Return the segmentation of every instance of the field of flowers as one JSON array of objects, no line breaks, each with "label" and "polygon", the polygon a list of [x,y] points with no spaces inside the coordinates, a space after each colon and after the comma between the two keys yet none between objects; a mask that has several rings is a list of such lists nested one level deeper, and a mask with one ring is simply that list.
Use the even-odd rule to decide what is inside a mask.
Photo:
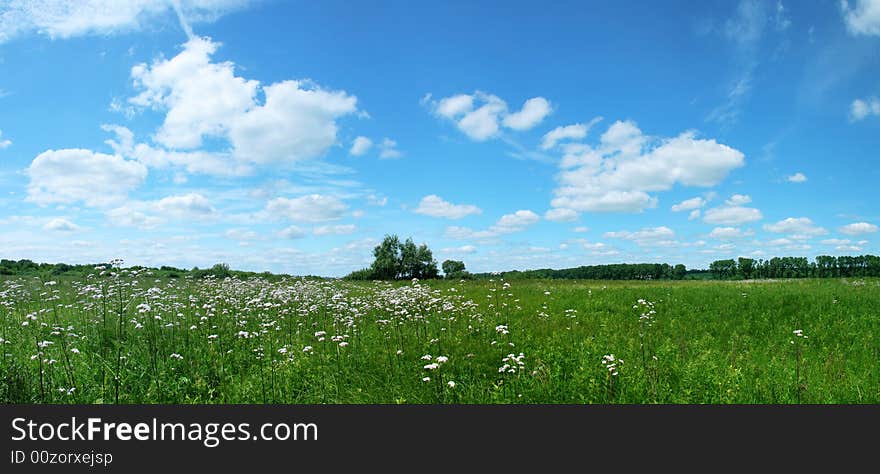
[{"label": "field of flowers", "polygon": [[147,271],[100,267],[83,280],[12,278],[0,281],[0,403],[880,403],[880,280],[868,279],[716,282],[487,281],[342,282],[307,279],[157,279]]}]

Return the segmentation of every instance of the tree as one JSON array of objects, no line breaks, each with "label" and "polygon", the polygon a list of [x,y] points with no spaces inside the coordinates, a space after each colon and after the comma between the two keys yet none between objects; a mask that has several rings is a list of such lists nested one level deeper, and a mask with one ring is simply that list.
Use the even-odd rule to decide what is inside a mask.
[{"label": "tree", "polygon": [[400,248],[399,238],[395,235],[386,235],[382,242],[374,248],[373,253],[375,259],[370,268],[371,269],[373,278],[383,280],[393,280],[398,278],[401,269]]},{"label": "tree", "polygon": [[676,264],[673,269],[672,273],[673,279],[680,280],[684,279],[687,274],[687,270],[684,264]]},{"label": "tree", "polygon": [[738,269],[741,276],[745,279],[749,279],[753,278],[755,271],[755,260],[750,258],[740,257],[738,259]]},{"label": "tree", "polygon": [[[403,244],[397,235],[386,235],[382,242],[374,248],[373,254],[375,259],[369,270],[369,276],[374,279],[386,280],[407,279],[417,278],[422,279],[436,278],[439,273],[436,260],[433,259],[432,253],[425,243],[417,247],[410,237]],[[368,275],[363,272],[358,272],[358,278],[363,278]]]},{"label": "tree", "polygon": [[442,264],[442,269],[447,279],[460,279],[465,277],[469,275],[466,271],[464,262],[460,261],[450,260],[445,260]]}]

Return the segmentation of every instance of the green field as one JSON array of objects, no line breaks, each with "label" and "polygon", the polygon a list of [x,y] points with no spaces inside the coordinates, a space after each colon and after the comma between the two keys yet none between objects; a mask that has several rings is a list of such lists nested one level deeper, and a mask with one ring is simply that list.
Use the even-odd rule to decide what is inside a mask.
[{"label": "green field", "polygon": [[0,280],[0,348],[0,402],[9,403],[713,403],[880,403],[880,281],[873,279],[746,281],[617,282],[540,280],[504,281],[353,282],[289,279],[273,282],[262,279],[157,279],[149,274],[117,269],[78,280],[42,281],[34,277]]}]

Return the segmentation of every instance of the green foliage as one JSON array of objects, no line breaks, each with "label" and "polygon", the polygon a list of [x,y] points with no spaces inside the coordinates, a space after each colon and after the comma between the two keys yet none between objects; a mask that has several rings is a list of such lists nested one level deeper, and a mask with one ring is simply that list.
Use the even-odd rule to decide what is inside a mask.
[{"label": "green foliage", "polygon": [[[370,268],[371,278],[381,280],[396,280],[417,278],[422,279],[432,279],[438,277],[437,263],[426,243],[417,247],[410,237],[402,243],[397,235],[386,235],[382,242],[373,249],[374,261]],[[360,275],[350,274],[347,278],[352,279]]]},{"label": "green foliage", "polygon": [[442,264],[442,269],[446,279],[467,279],[471,278],[471,274],[466,271],[465,262],[453,260],[445,260]]}]

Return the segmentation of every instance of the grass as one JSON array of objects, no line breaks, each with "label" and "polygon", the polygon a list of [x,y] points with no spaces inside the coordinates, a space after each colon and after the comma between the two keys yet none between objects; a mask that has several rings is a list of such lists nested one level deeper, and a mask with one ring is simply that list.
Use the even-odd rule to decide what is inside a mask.
[{"label": "grass", "polygon": [[554,281],[545,280],[390,283],[300,280],[158,280],[147,274],[117,268],[84,279],[44,282],[34,278],[0,280],[0,379],[0,400],[4,403],[731,403],[880,403],[880,280],[844,279],[727,282],[710,281],[654,282]]}]

